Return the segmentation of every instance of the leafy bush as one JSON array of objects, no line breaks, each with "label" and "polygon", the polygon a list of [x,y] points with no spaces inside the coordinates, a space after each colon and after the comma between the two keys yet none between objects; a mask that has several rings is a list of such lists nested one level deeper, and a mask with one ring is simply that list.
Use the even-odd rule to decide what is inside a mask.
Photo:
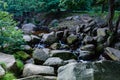
[{"label": "leafy bush", "polygon": [[22,49],[20,47],[21,44],[25,44],[24,43],[22,36],[22,31],[21,30],[17,30],[15,27],[17,23],[12,19],[12,14],[11,16],[8,12],[0,11],[0,51],[5,52],[11,53],[15,51],[16,50]]},{"label": "leafy bush", "polygon": [[27,15],[28,16],[33,14],[36,13],[43,11],[47,11],[48,12],[54,9],[57,9],[59,4],[59,0],[13,0],[15,1],[11,0],[6,0],[4,1],[8,4],[7,11],[16,15],[16,16],[20,16]]},{"label": "leafy bush", "polygon": [[1,80],[12,80],[16,79],[16,78],[13,73],[9,72],[8,72],[1,78],[0,79]]},{"label": "leafy bush", "polygon": [[89,10],[91,7],[92,0],[60,0],[60,6],[68,10]]}]

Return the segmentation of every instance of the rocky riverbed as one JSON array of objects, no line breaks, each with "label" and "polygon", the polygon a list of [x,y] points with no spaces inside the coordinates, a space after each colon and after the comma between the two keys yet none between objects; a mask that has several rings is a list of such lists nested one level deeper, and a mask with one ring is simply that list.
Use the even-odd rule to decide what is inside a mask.
[{"label": "rocky riverbed", "polygon": [[[24,52],[18,52],[18,54],[21,54],[21,58],[23,59],[24,63],[24,67],[22,71],[22,73],[19,80],[120,80],[119,73],[120,75],[120,38],[118,37],[115,42],[111,46],[112,37],[108,27],[101,27],[103,26],[100,26],[104,24],[104,20],[94,18],[87,15],[83,15],[79,16],[71,16],[61,20],[54,20],[50,23],[49,27],[43,27],[45,26],[38,27],[35,25],[31,23],[25,24],[21,27],[24,33],[23,38],[27,43],[27,45],[22,45],[23,49],[24,47]],[[16,73],[17,71],[16,63],[15,59],[13,55],[9,55],[4,53],[0,53],[0,61],[6,63],[8,69]],[[3,76],[5,73],[4,67],[0,66],[0,76]],[[54,24],[58,24],[58,25],[54,27],[50,27],[54,25]],[[118,29],[118,34],[120,34],[119,31]]]}]

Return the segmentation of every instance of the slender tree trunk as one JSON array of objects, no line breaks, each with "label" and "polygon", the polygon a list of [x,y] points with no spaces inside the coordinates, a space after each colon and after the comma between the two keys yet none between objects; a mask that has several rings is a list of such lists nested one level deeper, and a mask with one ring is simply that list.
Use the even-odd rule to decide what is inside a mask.
[{"label": "slender tree trunk", "polygon": [[109,6],[108,21],[108,25],[111,31],[113,32],[113,20],[115,11],[115,7],[114,6],[115,0],[108,0]]},{"label": "slender tree trunk", "polygon": [[101,13],[104,13],[104,8],[105,4],[103,2],[102,7]]},{"label": "slender tree trunk", "polygon": [[115,30],[114,34],[115,32],[115,35],[117,35],[117,31],[120,23],[120,14],[116,23]]}]

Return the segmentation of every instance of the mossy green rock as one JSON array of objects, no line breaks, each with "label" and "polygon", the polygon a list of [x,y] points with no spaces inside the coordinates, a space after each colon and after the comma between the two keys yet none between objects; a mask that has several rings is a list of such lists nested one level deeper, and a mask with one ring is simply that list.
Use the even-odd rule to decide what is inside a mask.
[{"label": "mossy green rock", "polygon": [[96,61],[98,62],[94,62],[78,63],[71,63],[65,66],[60,67],[58,70],[58,76],[57,80],[120,80],[120,75],[119,77],[120,73],[120,62],[116,61]]},{"label": "mossy green rock", "polygon": [[23,60],[25,60],[31,57],[30,56],[30,55],[23,51],[19,51],[14,54],[15,58]]},{"label": "mossy green rock", "polygon": [[71,36],[68,36],[67,40],[68,44],[72,44],[73,43],[77,40],[77,36],[73,34],[69,35]]}]

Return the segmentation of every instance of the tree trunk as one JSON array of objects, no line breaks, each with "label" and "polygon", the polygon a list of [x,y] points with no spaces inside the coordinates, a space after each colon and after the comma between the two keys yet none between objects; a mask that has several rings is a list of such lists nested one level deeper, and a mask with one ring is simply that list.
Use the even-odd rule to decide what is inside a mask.
[{"label": "tree trunk", "polygon": [[117,31],[120,23],[120,14],[116,23],[115,30],[114,34],[115,32],[115,35],[117,35]]},{"label": "tree trunk", "polygon": [[115,1],[116,0],[108,0],[109,6],[108,21],[108,25],[111,31],[113,32],[113,21],[115,9],[114,5]]}]

